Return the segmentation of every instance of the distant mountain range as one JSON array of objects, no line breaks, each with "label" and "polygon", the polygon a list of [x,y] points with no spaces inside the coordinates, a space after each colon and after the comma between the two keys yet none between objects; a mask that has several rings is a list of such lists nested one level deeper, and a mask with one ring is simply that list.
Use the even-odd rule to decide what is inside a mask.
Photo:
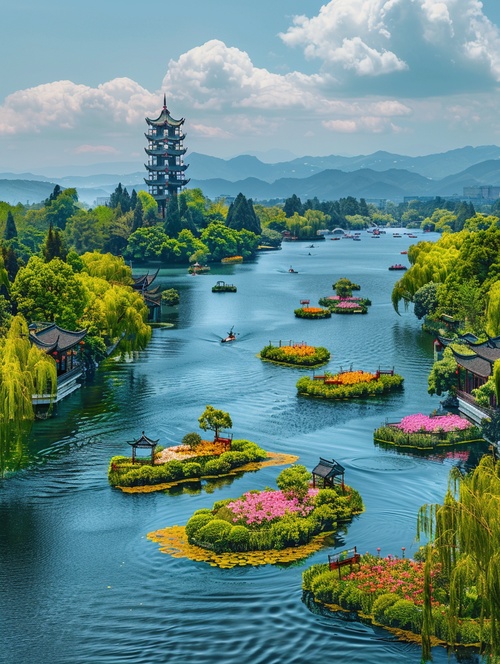
[{"label": "distant mountain range", "polygon": [[[273,164],[261,162],[256,156],[244,155],[226,160],[197,153],[187,154],[186,161],[189,165],[190,187],[200,187],[206,196],[213,199],[219,196],[236,196],[240,191],[255,201],[262,200],[283,199],[295,194],[304,200],[317,196],[321,200],[333,200],[350,195],[359,198],[381,198],[399,201],[408,196],[461,196],[465,187],[500,185],[500,147],[494,146],[468,147],[416,158],[380,151],[367,156],[345,157],[332,155],[324,157],[303,157]],[[145,169],[126,173],[120,170],[131,166],[127,164],[116,164],[116,173],[108,173],[49,177],[45,175],[0,173],[0,199],[12,204],[41,201],[49,195],[56,184],[65,187],[76,187],[81,201],[93,206],[97,198],[109,196],[120,181],[129,191],[147,189],[144,183]],[[112,163],[101,170],[112,170]],[[91,167],[86,167],[87,174]]]}]

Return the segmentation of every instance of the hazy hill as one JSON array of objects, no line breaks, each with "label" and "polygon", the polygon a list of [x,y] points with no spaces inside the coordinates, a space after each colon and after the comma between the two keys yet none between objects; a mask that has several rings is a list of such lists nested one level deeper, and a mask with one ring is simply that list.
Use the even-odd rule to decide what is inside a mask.
[{"label": "hazy hill", "polygon": [[[368,155],[345,157],[332,155],[324,157],[304,157],[274,164],[264,163],[254,156],[243,155],[227,160],[196,153],[186,154],[186,162],[190,164],[187,173],[191,179],[189,187],[200,187],[207,196],[212,199],[221,195],[236,196],[240,191],[256,200],[284,199],[295,193],[302,198],[336,199],[350,195],[358,197],[400,200],[405,196],[441,196],[462,195],[465,186],[500,185],[500,148],[496,146],[483,146],[475,148],[469,146],[448,152],[418,157],[410,157],[381,151]],[[101,173],[91,174],[92,167],[87,166],[80,175],[74,173],[57,178],[44,175],[0,173],[0,199],[12,203],[38,202],[47,197],[56,183],[63,187],[76,187],[81,201],[94,206],[96,198],[108,196],[120,182],[130,191],[146,189],[144,182],[145,170],[124,173],[119,171],[120,163],[110,164]]]}]

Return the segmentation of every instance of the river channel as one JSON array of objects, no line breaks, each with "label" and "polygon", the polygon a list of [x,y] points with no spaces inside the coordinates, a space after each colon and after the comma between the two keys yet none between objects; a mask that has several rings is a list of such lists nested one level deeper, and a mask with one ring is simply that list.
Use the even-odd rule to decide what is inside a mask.
[{"label": "river channel", "polygon": [[[155,328],[148,348],[127,361],[112,358],[101,366],[92,380],[57,406],[54,418],[36,422],[26,443],[29,466],[0,482],[0,661],[6,664],[217,664],[303,664],[311,660],[355,664],[419,664],[420,646],[399,641],[387,631],[339,616],[314,613],[302,602],[301,574],[309,564],[325,562],[333,547],[321,550],[297,565],[220,568],[163,554],[146,534],[166,526],[185,524],[193,511],[255,488],[273,487],[282,467],[268,467],[239,477],[204,485],[200,490],[128,495],[109,487],[106,475],[110,456],[131,453],[127,442],[145,433],[165,446],[178,444],[185,433],[198,430],[198,417],[208,403],[231,413],[234,437],[251,439],[267,450],[296,454],[309,470],[323,457],[335,459],[346,468],[346,482],[360,491],[367,509],[339,534],[337,545],[384,555],[415,552],[416,515],[421,504],[443,500],[451,465],[476,463],[479,451],[466,449],[429,456],[402,454],[375,446],[372,431],[386,420],[439,408],[439,398],[427,395],[427,376],[432,364],[432,338],[421,331],[420,324],[411,311],[395,314],[390,301],[392,286],[402,273],[388,270],[390,264],[408,261],[402,253],[413,241],[401,232],[402,238],[394,238],[391,231],[377,239],[364,231],[359,242],[348,240],[284,244],[282,250],[260,254],[254,263],[212,267],[210,274],[191,277],[184,268],[161,269],[156,284],[180,290],[181,305],[163,310],[162,319],[174,326]],[[328,370],[393,368],[406,379],[403,392],[363,402],[326,402],[297,397],[295,385],[299,377],[313,372],[264,363],[256,357],[263,345],[281,340],[326,346],[332,354]],[[296,319],[292,313],[302,299],[316,300],[332,293],[332,283],[344,276],[361,285],[360,295],[373,301],[368,313],[314,321]],[[212,294],[211,288],[219,278],[237,286],[238,293]],[[460,661],[440,647],[432,649],[435,663]],[[233,325],[238,340],[230,345],[219,343]]]}]

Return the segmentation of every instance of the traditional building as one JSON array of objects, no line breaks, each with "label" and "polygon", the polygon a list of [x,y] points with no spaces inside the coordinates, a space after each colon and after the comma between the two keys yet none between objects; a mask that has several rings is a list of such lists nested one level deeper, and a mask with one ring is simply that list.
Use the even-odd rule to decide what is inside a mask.
[{"label": "traditional building", "polygon": [[162,292],[160,287],[150,288],[151,285],[158,275],[159,269],[155,273],[150,275],[149,272],[143,275],[137,277],[133,277],[133,281],[132,288],[138,291],[143,295],[144,301],[148,308],[149,314],[148,318],[154,322],[158,322],[161,305]]},{"label": "traditional building", "polygon": [[56,363],[57,371],[57,390],[54,398],[49,394],[38,394],[32,396],[33,405],[44,405],[57,402],[80,387],[79,381],[83,374],[83,364],[81,360],[81,348],[84,343],[83,339],[87,333],[86,329],[78,331],[69,331],[61,328],[56,324],[46,324],[42,325],[32,324],[30,328],[29,338],[31,343],[52,356]]},{"label": "traditional building", "polygon": [[183,146],[184,134],[182,128],[185,119],[176,120],[172,118],[166,104],[166,98],[164,94],[164,102],[162,111],[157,119],[145,118],[148,125],[148,131],[145,135],[148,141],[148,146],[145,150],[148,156],[148,162],[145,166],[148,172],[148,176],[145,180],[151,194],[157,202],[159,211],[164,218],[168,200],[173,195],[177,195],[182,188],[190,181],[183,175],[187,167],[183,162],[183,156],[187,151]]},{"label": "traditional building", "polygon": [[[459,411],[478,424],[483,419],[490,416],[493,409],[498,406],[495,394],[491,394],[489,407],[484,407],[477,404],[472,392],[486,383],[492,374],[495,361],[500,359],[500,337],[490,338],[484,342],[480,342],[473,334],[460,335],[458,340],[469,348],[470,353],[460,353],[451,348],[455,360],[458,366],[457,373],[457,395]],[[448,346],[453,340],[438,336],[438,343],[443,347]]]}]

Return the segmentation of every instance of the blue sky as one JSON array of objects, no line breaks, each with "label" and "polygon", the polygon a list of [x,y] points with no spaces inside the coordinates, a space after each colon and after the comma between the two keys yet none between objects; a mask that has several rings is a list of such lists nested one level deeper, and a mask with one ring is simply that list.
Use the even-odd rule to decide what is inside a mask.
[{"label": "blue sky", "polygon": [[2,9],[3,29],[0,44],[0,171],[41,173],[57,166],[77,166],[105,162],[126,162],[143,168],[145,116],[155,117],[160,111],[164,91],[172,116],[186,118],[186,147],[194,151],[226,158],[250,152],[273,162],[281,155],[367,154],[379,149],[410,155],[430,154],[468,145],[500,144],[500,0],[332,0],[328,2],[289,0],[254,0],[250,4],[231,0],[184,0],[178,4],[155,0],[86,0],[85,4],[59,0],[19,0]]}]

